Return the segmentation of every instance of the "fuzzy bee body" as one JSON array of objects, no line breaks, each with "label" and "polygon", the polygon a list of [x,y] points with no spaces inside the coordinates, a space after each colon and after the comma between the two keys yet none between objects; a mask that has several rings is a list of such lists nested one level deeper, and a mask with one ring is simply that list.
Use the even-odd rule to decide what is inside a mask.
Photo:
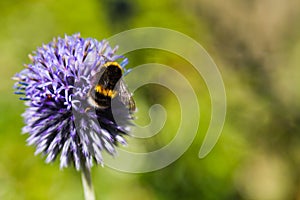
[{"label": "fuzzy bee body", "polygon": [[110,107],[113,99],[116,98],[129,109],[130,113],[135,111],[135,103],[130,92],[128,90],[122,78],[123,73],[122,68],[117,62],[107,62],[101,67],[100,72],[96,73],[95,78],[98,79],[96,85],[90,89],[88,101],[90,105],[98,109],[105,109]]}]

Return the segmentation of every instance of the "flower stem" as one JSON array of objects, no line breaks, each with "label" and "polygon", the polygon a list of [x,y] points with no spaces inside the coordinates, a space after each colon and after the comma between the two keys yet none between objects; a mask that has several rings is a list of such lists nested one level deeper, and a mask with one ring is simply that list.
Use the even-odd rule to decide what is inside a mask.
[{"label": "flower stem", "polygon": [[81,171],[82,175],[81,173],[83,187],[85,200],[95,200],[95,195],[93,185],[92,183],[90,169],[84,166],[83,168],[82,166],[82,173]]}]

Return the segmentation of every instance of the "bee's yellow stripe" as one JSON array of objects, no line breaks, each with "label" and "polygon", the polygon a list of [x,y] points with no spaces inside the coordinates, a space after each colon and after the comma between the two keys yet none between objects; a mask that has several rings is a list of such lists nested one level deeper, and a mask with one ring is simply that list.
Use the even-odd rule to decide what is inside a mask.
[{"label": "bee's yellow stripe", "polygon": [[96,92],[101,94],[105,96],[108,96],[112,98],[116,95],[116,92],[113,90],[103,88],[101,85],[97,85],[95,88],[95,90]]},{"label": "bee's yellow stripe", "polygon": [[106,67],[111,66],[111,65],[116,66],[120,69],[123,70],[123,69],[118,62],[107,62],[102,66]]}]

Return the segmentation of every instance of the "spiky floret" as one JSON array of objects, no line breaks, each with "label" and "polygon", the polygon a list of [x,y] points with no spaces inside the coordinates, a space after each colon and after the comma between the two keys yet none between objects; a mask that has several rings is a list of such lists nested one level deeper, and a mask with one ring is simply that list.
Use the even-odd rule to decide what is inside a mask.
[{"label": "spiky floret", "polygon": [[18,81],[15,85],[16,94],[23,95],[20,99],[25,100],[26,110],[23,114],[24,120],[26,125],[21,132],[30,134],[27,140],[29,145],[36,145],[36,150],[35,155],[41,153],[46,156],[46,163],[52,162],[58,157],[60,157],[60,168],[68,167],[72,162],[78,171],[84,166],[91,169],[94,160],[99,164],[103,165],[102,150],[104,149],[113,156],[116,153],[115,146],[118,142],[126,146],[126,142],[122,135],[126,134],[127,126],[131,118],[130,114],[120,111],[122,115],[118,116],[123,123],[117,124],[113,116],[111,107],[100,109],[93,109],[87,100],[90,91],[95,85],[93,78],[107,62],[112,62],[118,59],[123,59],[120,66],[124,67],[127,63],[127,59],[121,56],[115,55],[116,48],[112,49],[106,41],[100,41],[90,38],[84,39],[78,34],[61,38],[56,38],[48,44],[43,45],[30,55],[31,62],[19,73],[13,78]]}]

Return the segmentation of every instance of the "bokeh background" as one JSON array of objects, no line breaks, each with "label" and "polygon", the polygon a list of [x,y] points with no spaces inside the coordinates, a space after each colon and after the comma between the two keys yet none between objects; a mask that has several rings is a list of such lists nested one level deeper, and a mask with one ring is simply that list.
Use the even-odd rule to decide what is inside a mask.
[{"label": "bokeh background", "polygon": [[[166,168],[154,172],[142,174],[131,174],[119,172],[107,167],[94,167],[92,171],[97,198],[102,199],[147,200],[202,199],[206,200],[223,199],[286,200],[300,198],[300,35],[300,1],[288,0],[226,0],[165,0],[153,1],[131,0],[89,0],[85,1],[67,0],[56,1],[52,0],[12,0],[8,1],[2,0],[0,4],[0,93],[0,200],[83,199],[80,174],[71,168],[60,171],[58,162],[46,166],[42,157],[34,155],[34,147],[27,147],[25,141],[28,135],[21,135],[23,121],[20,115],[26,108],[14,93],[11,77],[23,68],[23,63],[30,63],[27,55],[43,43],[49,43],[53,37],[80,32],[83,37],[93,37],[100,40],[125,30],[138,27],[153,26],[165,27],[182,32],[199,42],[210,54],[218,66],[223,77],[226,89],[228,102],[226,122],[221,137],[212,152],[203,159],[198,159],[198,153],[208,126],[210,115],[210,100],[205,84],[190,64],[183,59],[170,53],[151,49],[135,51],[127,55],[130,61],[129,69],[144,63],[155,62],[165,64],[181,72],[191,83],[198,96],[201,113],[201,120],[198,133],[193,143],[183,156]],[[180,120],[178,102],[173,94],[165,88],[155,85],[148,85],[136,91],[135,98],[139,109],[137,123],[144,125],[149,123],[148,109],[152,104],[159,103],[165,107],[168,114],[166,125],[158,135],[147,140],[138,141],[128,138],[128,142],[149,151],[162,147],[170,141]]]}]

